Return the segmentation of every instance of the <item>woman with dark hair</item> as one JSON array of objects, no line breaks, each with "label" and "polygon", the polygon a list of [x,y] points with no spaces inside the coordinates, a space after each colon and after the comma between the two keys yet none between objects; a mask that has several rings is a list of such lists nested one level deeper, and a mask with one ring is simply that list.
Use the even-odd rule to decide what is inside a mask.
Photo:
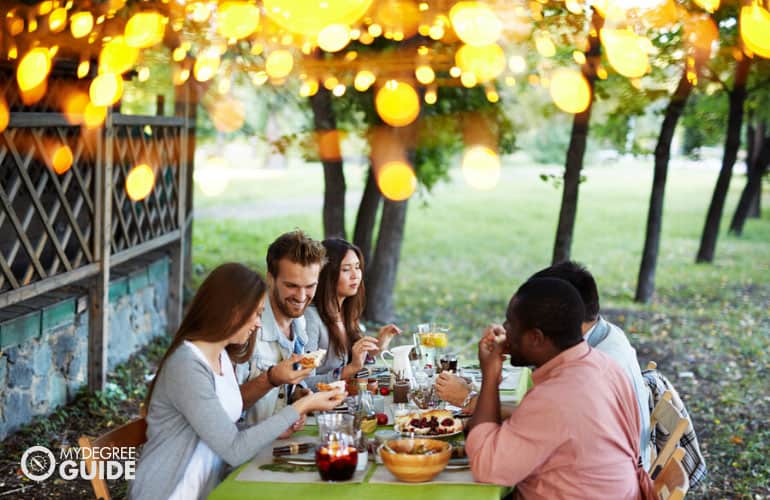
[{"label": "woman with dark hair", "polygon": [[313,387],[319,382],[327,383],[333,381],[352,377],[363,367],[368,353],[374,354],[387,348],[393,337],[402,331],[394,324],[385,325],[380,329],[376,338],[362,335],[360,319],[364,309],[366,298],[363,280],[364,264],[362,252],[356,245],[339,238],[332,238],[323,241],[327,256],[327,262],[320,272],[318,285],[313,303],[305,312],[307,327],[308,342],[305,347],[308,352],[318,349],[327,349],[326,358],[314,375],[305,379],[308,386]]},{"label": "woman with dark hair", "polygon": [[223,477],[227,465],[235,467],[250,459],[307,412],[317,410],[330,410],[339,403],[343,391],[311,394],[255,426],[240,431],[236,425],[243,410],[243,402],[232,364],[248,361],[254,348],[256,333],[260,327],[266,287],[264,280],[255,272],[240,264],[228,263],[214,269],[199,288],[169,348],[161,361],[147,396],[147,437],[128,496],[134,499],[188,499],[205,498]]}]

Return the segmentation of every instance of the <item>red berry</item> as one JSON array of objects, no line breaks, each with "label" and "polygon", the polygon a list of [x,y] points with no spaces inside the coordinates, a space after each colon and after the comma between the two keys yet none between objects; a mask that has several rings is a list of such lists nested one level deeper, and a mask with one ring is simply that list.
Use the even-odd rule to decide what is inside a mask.
[{"label": "red berry", "polygon": [[379,391],[382,396],[387,396],[390,394],[390,390],[388,387],[382,386],[384,387],[380,387]]},{"label": "red berry", "polygon": [[376,416],[378,425],[386,425],[388,421],[388,418],[387,414],[383,413],[377,413]]}]

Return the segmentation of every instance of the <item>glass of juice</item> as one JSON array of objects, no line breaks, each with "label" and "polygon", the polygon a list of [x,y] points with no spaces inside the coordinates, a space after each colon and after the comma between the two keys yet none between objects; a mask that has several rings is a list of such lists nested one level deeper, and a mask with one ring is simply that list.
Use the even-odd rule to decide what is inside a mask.
[{"label": "glass of juice", "polygon": [[334,433],[330,433],[318,446],[316,450],[316,463],[320,476],[324,481],[337,482],[350,480],[353,476],[356,469],[358,458],[358,451],[355,442],[351,436],[344,434]]}]

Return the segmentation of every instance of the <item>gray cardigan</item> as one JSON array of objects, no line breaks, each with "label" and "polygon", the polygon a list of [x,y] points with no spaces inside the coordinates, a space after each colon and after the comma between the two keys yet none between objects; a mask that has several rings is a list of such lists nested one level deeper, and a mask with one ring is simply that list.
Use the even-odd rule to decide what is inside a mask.
[{"label": "gray cardigan", "polygon": [[189,346],[182,344],[170,355],[159,374],[151,400],[147,417],[147,441],[143,448],[135,474],[135,480],[130,484],[129,498],[139,500],[167,500],[181,480],[199,440],[203,439],[206,444],[230,466],[235,467],[251,459],[264,447],[268,445],[300,417],[290,405],[257,425],[241,430],[230,419],[219,401],[215,388],[215,380],[212,371],[193,351]]}]

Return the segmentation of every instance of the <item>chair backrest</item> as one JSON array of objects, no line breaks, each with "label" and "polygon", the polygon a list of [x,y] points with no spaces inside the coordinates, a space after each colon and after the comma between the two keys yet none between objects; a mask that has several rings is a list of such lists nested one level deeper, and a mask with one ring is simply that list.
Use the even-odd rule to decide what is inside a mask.
[{"label": "chair backrest", "polygon": [[[80,448],[126,447],[137,447],[145,443],[147,439],[146,434],[147,425],[144,417],[141,417],[111,431],[97,438],[92,439],[87,436],[81,436],[78,441]],[[97,499],[111,500],[106,480],[99,478],[99,474],[94,474],[91,484]],[[88,473],[90,475],[98,460],[90,458],[85,460]]]},{"label": "chair backrest", "polygon": [[689,482],[687,474],[682,464],[682,460],[684,456],[684,449],[678,447],[666,463],[661,472],[654,481],[655,492],[660,500],[679,500],[683,499],[689,488]]},{"label": "chair backrest", "polygon": [[679,442],[686,430],[689,424],[688,420],[681,415],[676,409],[671,402],[673,395],[670,391],[666,391],[658,402],[653,411],[650,418],[650,426],[653,430],[658,425],[667,431],[669,435],[665,445],[652,463],[649,470],[650,475],[654,479],[672,455],[677,448]]}]

